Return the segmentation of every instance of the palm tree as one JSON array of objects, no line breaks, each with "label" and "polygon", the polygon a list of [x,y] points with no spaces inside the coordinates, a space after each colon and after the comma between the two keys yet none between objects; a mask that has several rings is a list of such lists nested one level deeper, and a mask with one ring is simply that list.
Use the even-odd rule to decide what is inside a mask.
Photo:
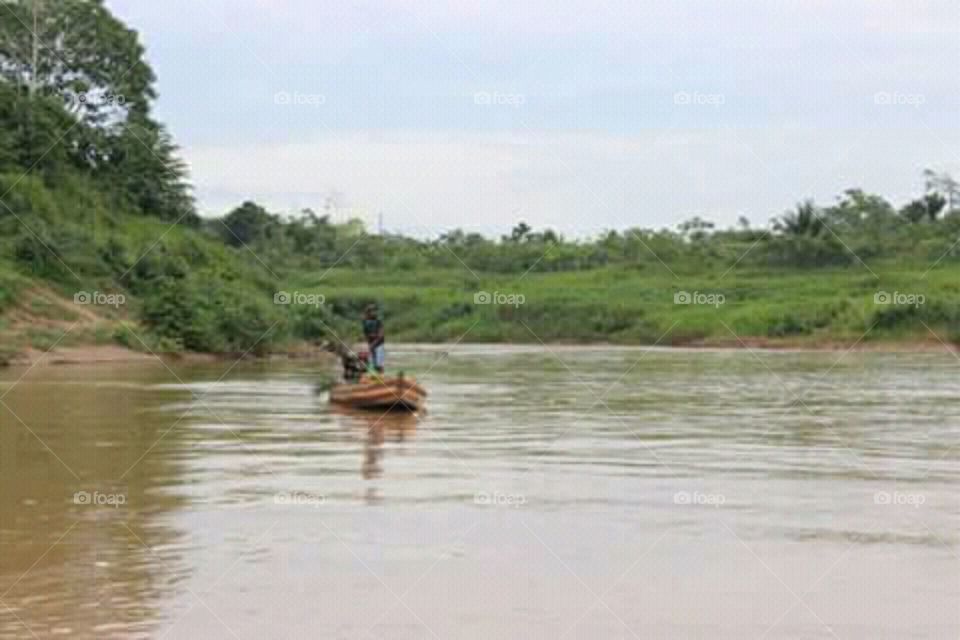
[{"label": "palm tree", "polygon": [[826,226],[816,206],[811,199],[797,204],[795,211],[788,211],[778,220],[773,223],[775,229],[791,236],[801,236],[818,237],[825,230]]}]

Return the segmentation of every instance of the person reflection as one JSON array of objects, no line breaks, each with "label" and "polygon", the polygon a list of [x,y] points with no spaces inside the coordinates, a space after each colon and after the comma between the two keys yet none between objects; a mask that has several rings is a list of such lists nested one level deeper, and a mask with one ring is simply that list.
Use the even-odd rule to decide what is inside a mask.
[{"label": "person reflection", "polygon": [[381,476],[383,471],[381,462],[383,455],[383,451],[384,435],[385,429],[382,422],[372,422],[367,429],[367,435],[364,441],[364,457],[362,467],[362,476],[365,480],[369,480],[377,478]]},{"label": "person reflection", "polygon": [[383,473],[384,444],[388,439],[392,442],[402,442],[415,433],[418,417],[405,413],[356,413],[359,425],[365,429],[362,470],[362,477],[367,480],[379,478]]},{"label": "person reflection", "polygon": [[[364,415],[363,423],[366,429],[366,435],[364,442],[363,462],[361,470],[363,479],[370,481],[380,478],[383,474],[384,443],[388,438],[394,442],[402,442],[415,431],[417,418],[408,414],[396,414],[388,413],[379,415],[374,414]],[[364,500],[369,504],[379,504],[382,500],[377,484],[370,482],[367,487]]]}]

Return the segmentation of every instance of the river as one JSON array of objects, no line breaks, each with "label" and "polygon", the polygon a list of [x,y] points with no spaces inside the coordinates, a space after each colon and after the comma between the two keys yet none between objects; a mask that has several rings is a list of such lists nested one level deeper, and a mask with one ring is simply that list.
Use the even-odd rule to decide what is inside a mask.
[{"label": "river", "polygon": [[950,354],[823,353],[459,345],[446,347],[393,347],[389,364],[415,373],[430,391],[427,413],[419,418],[333,411],[315,384],[325,373],[317,363],[128,364],[7,369],[0,381],[0,638],[575,638],[956,638],[960,632],[960,363]]}]

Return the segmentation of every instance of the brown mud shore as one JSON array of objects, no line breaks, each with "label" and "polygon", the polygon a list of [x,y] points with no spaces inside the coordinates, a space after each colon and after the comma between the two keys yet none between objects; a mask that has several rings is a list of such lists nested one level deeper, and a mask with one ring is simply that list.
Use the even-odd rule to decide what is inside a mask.
[{"label": "brown mud shore", "polygon": [[285,360],[301,359],[306,360],[332,360],[332,356],[327,352],[314,348],[301,348],[259,356],[251,353],[199,353],[193,352],[159,353],[152,354],[136,351],[115,345],[90,345],[59,348],[46,352],[35,349],[28,349],[11,356],[5,364],[12,366],[30,366],[106,364],[146,363],[160,361],[182,363],[202,363],[231,362],[243,359],[254,361],[265,361],[274,359]]}]

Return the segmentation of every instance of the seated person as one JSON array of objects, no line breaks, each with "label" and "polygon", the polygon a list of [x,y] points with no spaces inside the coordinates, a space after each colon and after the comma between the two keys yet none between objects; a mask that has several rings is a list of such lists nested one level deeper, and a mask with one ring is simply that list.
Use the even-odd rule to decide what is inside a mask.
[{"label": "seated person", "polygon": [[367,372],[369,365],[369,354],[365,351],[358,354],[348,353],[343,354],[342,358],[343,374],[344,380],[348,382],[357,382]]}]

